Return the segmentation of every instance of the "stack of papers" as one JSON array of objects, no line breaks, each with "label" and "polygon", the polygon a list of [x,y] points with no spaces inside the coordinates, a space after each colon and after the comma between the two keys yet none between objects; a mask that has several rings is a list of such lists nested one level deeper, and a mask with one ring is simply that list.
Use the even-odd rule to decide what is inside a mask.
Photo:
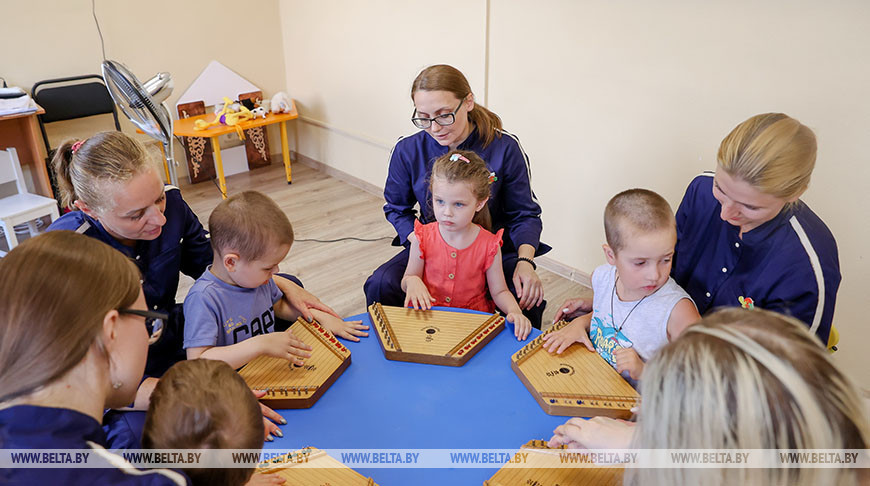
[{"label": "stack of papers", "polygon": [[0,88],[0,116],[15,114],[24,114],[37,111],[37,106],[30,96],[23,90],[18,87],[13,87],[9,88]]}]

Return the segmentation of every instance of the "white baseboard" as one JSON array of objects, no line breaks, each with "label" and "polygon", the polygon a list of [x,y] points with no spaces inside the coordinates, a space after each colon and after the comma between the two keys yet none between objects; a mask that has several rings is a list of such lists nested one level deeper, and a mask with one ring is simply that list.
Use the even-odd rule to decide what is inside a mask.
[{"label": "white baseboard", "polygon": [[383,188],[377,186],[354,176],[350,174],[294,151],[291,152],[293,160],[307,166],[324,173],[360,189],[366,192],[382,198],[384,194]]},{"label": "white baseboard", "polygon": [[591,274],[580,270],[545,256],[535,257],[536,264],[540,267],[558,275],[571,281],[585,286],[591,288]]}]

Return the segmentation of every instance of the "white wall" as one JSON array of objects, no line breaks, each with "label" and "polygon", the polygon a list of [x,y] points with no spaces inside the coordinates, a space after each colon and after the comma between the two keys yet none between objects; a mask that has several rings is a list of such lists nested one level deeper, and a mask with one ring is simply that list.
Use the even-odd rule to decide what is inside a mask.
[{"label": "white wall", "polygon": [[865,315],[870,277],[868,257],[870,166],[866,141],[870,126],[870,66],[870,4],[859,0],[831,2],[635,2],[515,1],[379,2],[281,0],[280,7],[287,71],[287,86],[306,122],[300,124],[300,152],[382,188],[389,150],[397,137],[415,131],[408,121],[412,108],[408,93],[412,79],[426,65],[444,62],[457,66],[469,77],[478,99],[503,117],[506,128],[518,134],[533,163],[533,186],[543,205],[544,240],[556,247],[550,256],[561,263],[589,272],[602,261],[602,211],[607,199],[624,188],[643,186],[659,191],[676,207],[688,182],[699,171],[714,168],[718,143],[737,123],[760,112],[783,111],[814,128],[821,148],[811,187],[805,199],[827,223],[838,238],[843,276],[835,320],[844,338],[836,358],[864,388],[870,387],[869,360],[862,349],[870,337]]},{"label": "white wall", "polygon": [[416,132],[410,121],[413,105],[410,98],[410,85],[417,73],[429,64],[450,63],[463,71],[476,91],[482,92],[484,81],[485,32],[480,26],[484,25],[486,10],[484,1],[447,0],[439,3],[435,10],[430,3],[379,0],[362,2],[346,1],[326,2],[282,1],[280,5],[287,71],[287,89],[306,123],[299,123],[299,152],[383,188],[386,177],[389,151],[398,137]]}]

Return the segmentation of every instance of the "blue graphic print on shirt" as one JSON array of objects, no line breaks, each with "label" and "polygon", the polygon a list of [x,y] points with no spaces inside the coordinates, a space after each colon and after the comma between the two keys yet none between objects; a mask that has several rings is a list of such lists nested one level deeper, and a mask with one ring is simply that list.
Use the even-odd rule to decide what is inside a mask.
[{"label": "blue graphic print on shirt", "polygon": [[[598,354],[615,368],[617,367],[613,355],[614,351],[621,348],[629,348],[633,347],[633,343],[621,331],[617,332],[617,330],[612,324],[612,314],[597,313],[592,317],[589,337]],[[599,315],[606,315],[608,320],[606,321],[600,318]]]}]

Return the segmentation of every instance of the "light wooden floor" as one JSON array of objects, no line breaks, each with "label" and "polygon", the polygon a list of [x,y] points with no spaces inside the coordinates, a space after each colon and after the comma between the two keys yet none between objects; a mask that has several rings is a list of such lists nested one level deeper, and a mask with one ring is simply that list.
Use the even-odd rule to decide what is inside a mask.
[{"label": "light wooden floor", "polygon": [[[282,165],[274,162],[271,166],[231,176],[227,180],[229,194],[251,189],[264,192],[274,199],[285,211],[293,225],[297,239],[333,239],[351,236],[362,238],[385,238],[374,242],[347,241],[328,243],[297,241],[282,264],[281,271],[297,275],[308,289],[344,317],[365,312],[365,298],[362,288],[366,279],[374,269],[397,253],[399,248],[389,245],[396,232],[384,217],[382,196],[376,196],[326,174],[299,163],[293,164],[293,184],[288,185],[284,180]],[[544,284],[545,298],[550,302],[544,314],[544,323],[549,325],[559,305],[566,299],[583,294],[590,295],[592,290],[540,268],[539,274]],[[182,183],[181,187],[184,198],[207,228],[208,215],[220,200],[220,192],[214,184],[204,183],[189,185]],[[181,302],[194,281],[183,276],[176,299]]]}]

